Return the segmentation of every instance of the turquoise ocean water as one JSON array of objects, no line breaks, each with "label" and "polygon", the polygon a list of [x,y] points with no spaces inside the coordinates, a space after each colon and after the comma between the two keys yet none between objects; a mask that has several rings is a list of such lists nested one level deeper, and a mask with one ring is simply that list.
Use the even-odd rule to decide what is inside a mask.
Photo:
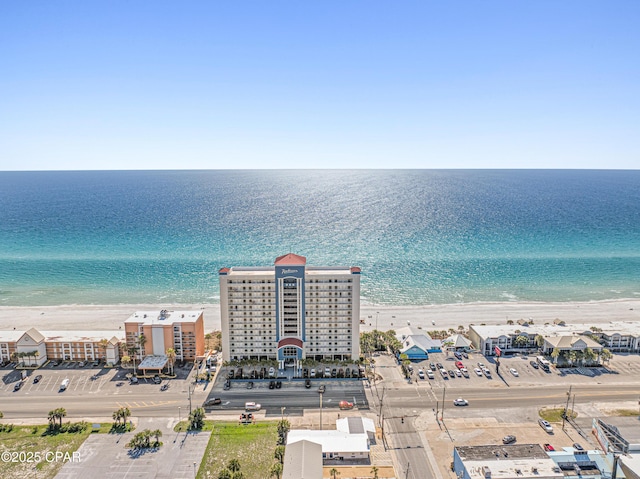
[{"label": "turquoise ocean water", "polygon": [[310,265],[356,265],[362,267],[362,301],[378,304],[406,305],[491,301],[584,301],[640,297],[640,171],[486,170],[396,170],[378,171],[295,170],[291,171],[125,171],[103,172],[0,172],[0,305],[13,306],[77,304],[192,303],[219,302],[217,269],[226,266],[270,266],[276,256],[289,252],[305,255]]}]

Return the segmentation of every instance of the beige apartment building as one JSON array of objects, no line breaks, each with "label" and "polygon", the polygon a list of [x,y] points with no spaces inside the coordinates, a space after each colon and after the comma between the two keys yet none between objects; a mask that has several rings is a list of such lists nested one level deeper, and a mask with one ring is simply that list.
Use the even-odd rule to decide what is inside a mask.
[{"label": "beige apartment building", "polygon": [[223,268],[219,271],[222,336],[222,352],[224,361],[247,359],[278,359],[281,368],[287,365],[298,366],[301,359],[359,359],[360,268],[347,266],[323,267],[307,266],[305,257],[291,253],[277,258],[271,267],[241,267]]}]

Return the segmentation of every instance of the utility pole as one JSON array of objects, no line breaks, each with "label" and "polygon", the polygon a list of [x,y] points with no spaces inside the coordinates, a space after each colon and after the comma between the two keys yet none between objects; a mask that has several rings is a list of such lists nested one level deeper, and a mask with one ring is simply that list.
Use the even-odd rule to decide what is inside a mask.
[{"label": "utility pole", "polygon": [[445,404],[446,386],[444,386],[443,389],[443,396],[442,405],[441,418],[444,423],[444,416]]},{"label": "utility pole", "polygon": [[566,405],[564,410],[562,428],[564,431],[565,427],[565,422],[567,415],[569,402],[571,395],[572,386],[570,384],[569,391],[565,394],[567,394],[567,398]]},{"label": "utility pole", "polygon": [[384,385],[383,388],[382,397],[380,399],[379,410],[380,408],[379,417],[383,416],[382,415],[383,402],[385,390]]},{"label": "utility pole", "polygon": [[323,394],[322,392],[318,393],[320,394],[320,430],[322,430],[322,402]]},{"label": "utility pole", "polygon": [[408,462],[406,471],[405,475],[405,479],[408,479],[409,475],[410,466],[410,462]]}]

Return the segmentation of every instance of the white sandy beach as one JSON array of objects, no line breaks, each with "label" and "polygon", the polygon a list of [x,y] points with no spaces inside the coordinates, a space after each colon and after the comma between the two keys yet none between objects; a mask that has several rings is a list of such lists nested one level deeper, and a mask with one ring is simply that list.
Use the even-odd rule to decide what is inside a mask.
[{"label": "white sandy beach", "polygon": [[[407,325],[420,326],[426,330],[457,328],[460,324],[466,327],[470,324],[503,324],[510,319],[516,321],[521,318],[532,318],[536,324],[544,324],[558,318],[568,323],[580,323],[595,324],[616,321],[640,321],[640,300],[615,300],[592,302],[547,303],[508,302],[414,306],[380,306],[362,305],[360,317],[366,322],[360,329],[364,331],[374,329],[377,325],[380,330],[397,329]],[[153,311],[162,309],[179,310],[204,310],[205,331],[220,330],[220,310],[217,304],[163,305],[80,305],[24,307],[0,307],[0,330],[24,330],[34,327],[41,330],[93,330],[118,329],[123,327],[123,323],[134,311]]]}]

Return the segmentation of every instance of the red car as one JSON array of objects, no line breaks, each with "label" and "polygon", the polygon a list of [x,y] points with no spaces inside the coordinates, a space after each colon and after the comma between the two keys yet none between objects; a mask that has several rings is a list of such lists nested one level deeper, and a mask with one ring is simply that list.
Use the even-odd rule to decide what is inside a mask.
[{"label": "red car", "polygon": [[555,448],[551,445],[547,443],[545,443],[544,446],[544,450],[547,451],[555,451]]},{"label": "red car", "polygon": [[458,369],[460,369],[464,368],[464,366],[462,362],[461,361],[457,361],[455,364]]}]

